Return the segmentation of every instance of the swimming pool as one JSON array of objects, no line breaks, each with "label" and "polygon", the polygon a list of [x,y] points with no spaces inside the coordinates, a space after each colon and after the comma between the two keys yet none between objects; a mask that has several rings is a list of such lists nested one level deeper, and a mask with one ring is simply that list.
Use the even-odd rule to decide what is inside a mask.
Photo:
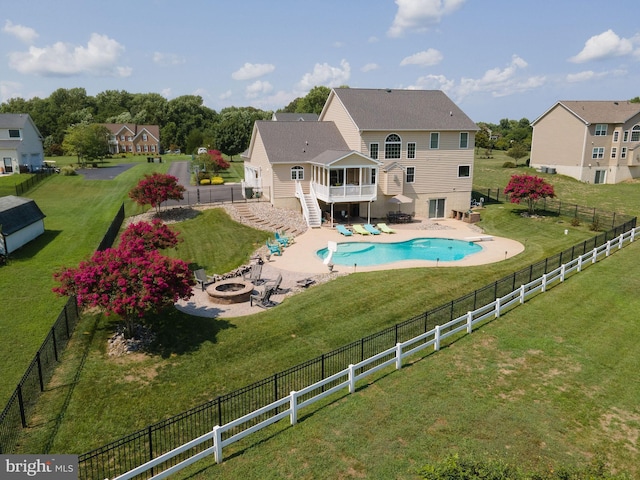
[{"label": "swimming pool", "polygon": [[[407,260],[427,260],[443,262],[452,262],[457,261],[482,250],[482,247],[473,242],[443,238],[416,238],[409,241],[389,243],[361,242],[346,242],[337,244],[337,250],[331,258],[331,263],[338,265],[346,265],[371,266]],[[315,252],[320,259],[324,260],[329,253],[328,248],[324,248]]]}]

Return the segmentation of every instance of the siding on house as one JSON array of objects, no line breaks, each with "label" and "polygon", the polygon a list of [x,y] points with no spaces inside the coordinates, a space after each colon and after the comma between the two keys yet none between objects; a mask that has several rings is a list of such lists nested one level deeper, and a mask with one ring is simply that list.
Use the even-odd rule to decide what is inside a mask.
[{"label": "siding on house", "polygon": [[[19,173],[21,168],[27,171],[38,171],[44,166],[44,153],[42,141],[42,136],[31,118],[28,114],[0,114],[0,163],[3,173]],[[10,137],[10,131],[19,131],[19,137]]]}]

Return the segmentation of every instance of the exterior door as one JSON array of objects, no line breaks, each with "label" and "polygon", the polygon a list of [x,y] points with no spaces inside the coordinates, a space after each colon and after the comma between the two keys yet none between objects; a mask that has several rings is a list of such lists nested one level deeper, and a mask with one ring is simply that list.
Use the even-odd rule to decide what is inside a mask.
[{"label": "exterior door", "polygon": [[12,160],[10,157],[6,157],[3,159],[4,167],[4,172],[7,173],[12,173],[13,171],[12,164]]},{"label": "exterior door", "polygon": [[444,197],[439,199],[429,199],[429,218],[445,218],[445,201]]},{"label": "exterior door", "polygon": [[606,180],[606,170],[596,170],[595,173],[594,184],[604,184]]}]

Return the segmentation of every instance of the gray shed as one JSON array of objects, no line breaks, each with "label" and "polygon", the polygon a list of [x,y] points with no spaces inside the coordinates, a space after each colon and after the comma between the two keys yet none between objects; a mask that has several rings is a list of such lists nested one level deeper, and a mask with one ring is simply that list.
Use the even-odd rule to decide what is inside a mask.
[{"label": "gray shed", "polygon": [[8,255],[35,238],[44,233],[44,220],[45,216],[37,205],[34,200],[16,196],[0,197],[0,254]]}]

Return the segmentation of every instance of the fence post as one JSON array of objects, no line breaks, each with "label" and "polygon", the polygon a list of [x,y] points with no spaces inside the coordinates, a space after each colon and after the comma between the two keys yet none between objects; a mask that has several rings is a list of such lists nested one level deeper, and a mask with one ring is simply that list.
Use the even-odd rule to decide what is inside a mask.
[{"label": "fence post", "polygon": [[402,350],[401,343],[397,343],[396,346],[396,369],[399,370],[402,368]]},{"label": "fence post", "polygon": [[214,454],[215,460],[218,464],[222,462],[222,442],[221,437],[220,426],[216,425],[213,429],[214,450]]},{"label": "fence post", "polygon": [[520,286],[520,295],[519,293],[520,299],[520,304],[524,304],[525,302],[525,286],[524,284]]},{"label": "fence post", "polygon": [[583,259],[582,255],[578,257],[577,270],[579,272],[581,272],[582,268],[582,259]]},{"label": "fence post", "polygon": [[500,316],[500,298],[496,298],[495,301],[495,318],[499,318]]},{"label": "fence post", "polygon": [[[154,457],[153,453],[152,434],[152,428],[150,425],[148,428],[148,432],[149,452],[149,461],[152,461]],[[151,469],[151,477],[152,475],[153,477],[154,473],[153,467]]]},{"label": "fence post", "polygon": [[593,250],[592,255],[592,264],[595,264],[597,260],[597,248],[596,246]]},{"label": "fence post", "polygon": [[348,373],[349,389],[349,393],[354,393],[355,391],[355,369],[353,364],[349,364],[348,367]]},{"label": "fence post", "polygon": [[52,340],[54,353],[54,357],[56,361],[59,361],[58,356],[58,351],[56,339],[55,330],[55,324],[51,329]]},{"label": "fence post", "polygon": [[473,315],[471,311],[467,312],[467,333],[470,334],[472,333],[472,327]]},{"label": "fence post", "polygon": [[40,387],[41,392],[45,391],[44,390],[44,384],[43,380],[42,371],[41,359],[40,350],[39,350],[36,355],[37,366],[38,368],[38,372]]},{"label": "fence post", "polygon": [[560,281],[563,282],[564,282],[565,278],[565,271],[566,265],[564,264],[561,265],[561,270]]},{"label": "fence post", "polygon": [[610,254],[611,246],[611,240],[607,241],[606,247],[605,252],[606,250],[606,256],[607,258]]},{"label": "fence post", "polygon": [[618,247],[619,251],[623,246],[624,236],[624,234],[621,234],[619,237],[619,243]]},{"label": "fence post", "polygon": [[436,325],[434,331],[435,329],[434,336],[435,341],[434,344],[434,351],[439,351],[440,349],[440,325]]},{"label": "fence post", "polygon": [[292,426],[297,424],[297,396],[295,391],[291,391],[290,396],[290,423]]},{"label": "fence post", "polygon": [[26,417],[22,392],[22,387],[20,383],[17,388],[18,399],[21,421],[23,429],[28,427],[26,420]]},{"label": "fence post", "polygon": [[545,292],[546,290],[547,277],[547,273],[544,273],[541,278],[541,292]]}]

